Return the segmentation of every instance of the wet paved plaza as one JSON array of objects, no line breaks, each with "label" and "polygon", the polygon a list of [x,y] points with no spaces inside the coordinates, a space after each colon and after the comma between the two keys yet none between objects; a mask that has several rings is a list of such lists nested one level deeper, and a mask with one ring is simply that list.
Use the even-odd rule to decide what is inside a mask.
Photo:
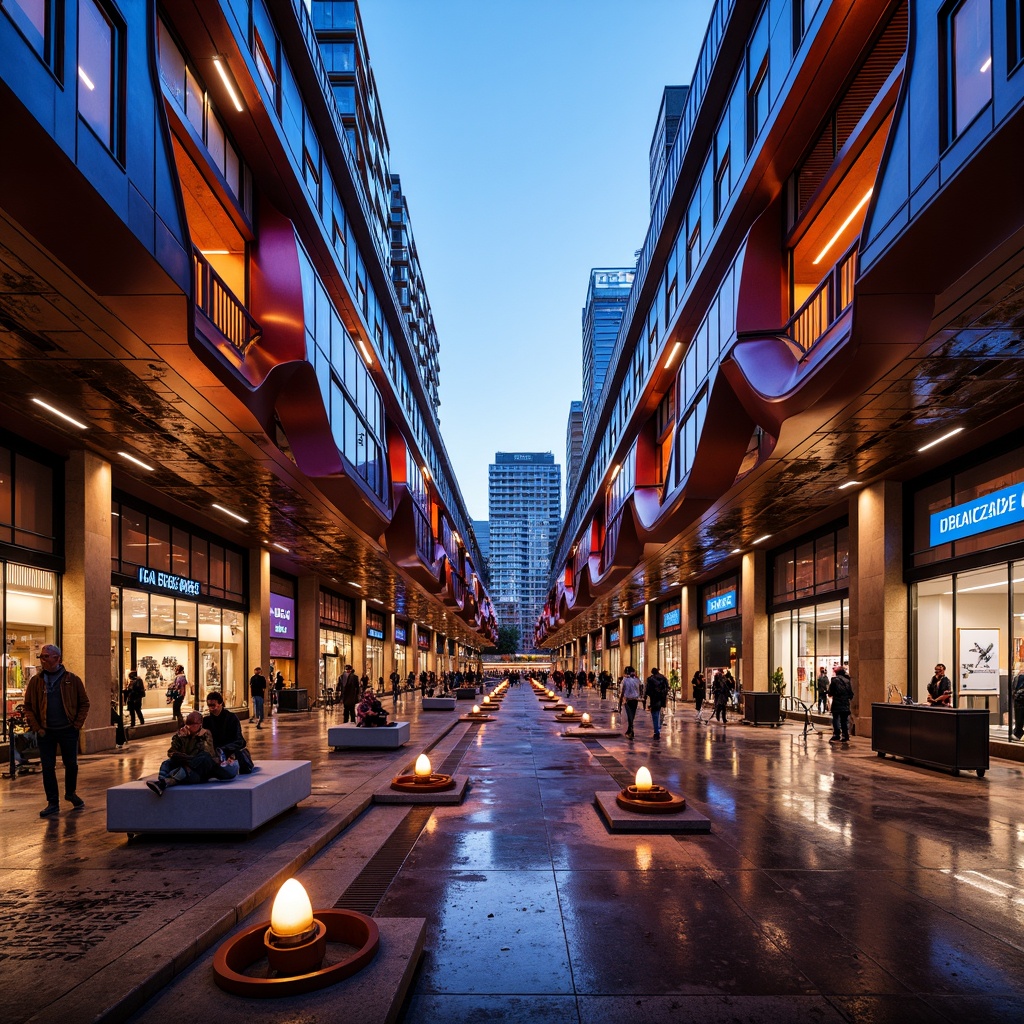
[{"label": "wet paved plaza", "polygon": [[[638,712],[636,738],[567,739],[526,684],[512,690],[493,724],[454,723],[455,714],[419,712],[411,698],[402,716],[413,722],[413,739],[403,752],[329,752],[324,738],[331,714],[285,716],[261,732],[246,728],[255,757],[311,757],[314,789],[310,800],[247,840],[146,838],[132,843],[105,832],[104,786],[156,769],[167,737],[135,742],[127,754],[87,757],[82,771],[86,811],[39,822],[39,777],[19,779],[4,791],[1,1021],[124,1019],[185,1024],[231,1016],[257,1021],[376,1020],[349,984],[285,1002],[239,999],[213,987],[211,952],[231,928],[265,920],[278,877],[295,872],[308,886],[315,906],[356,906],[367,865],[390,863],[364,907],[383,922],[424,919],[423,953],[397,1019],[418,1024],[454,1021],[902,1021],[1024,1021],[1024,774],[1014,762],[994,761],[987,777],[958,777],[875,756],[866,738],[830,745],[827,731],[803,736],[801,726],[698,725],[688,705],[671,710],[659,741],[653,741],[649,714]],[[641,764],[712,820],[710,835],[638,836],[610,834],[593,807],[594,793],[622,786]],[[454,761],[473,783],[463,804],[427,810],[367,805],[368,795],[433,743],[432,757]],[[614,704],[591,690],[572,702],[601,724],[619,724]]]}]

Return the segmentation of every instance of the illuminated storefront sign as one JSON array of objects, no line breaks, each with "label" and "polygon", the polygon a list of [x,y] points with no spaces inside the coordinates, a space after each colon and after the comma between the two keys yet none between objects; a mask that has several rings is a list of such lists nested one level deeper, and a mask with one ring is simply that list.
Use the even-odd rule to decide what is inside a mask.
[{"label": "illuminated storefront sign", "polygon": [[278,594],[270,593],[270,635],[272,639],[295,639],[295,600]]},{"label": "illuminated storefront sign", "polygon": [[162,590],[180,595],[196,597],[201,596],[201,585],[198,581],[172,574],[141,567],[137,571],[137,579],[139,584],[149,588]]},{"label": "illuminated storefront sign", "polygon": [[708,616],[736,609],[737,593],[735,589],[732,589],[710,598],[706,599],[706,610],[705,614]]},{"label": "illuminated storefront sign", "polygon": [[929,520],[931,547],[1024,521],[1024,489],[1020,484],[992,492],[982,497],[930,515]]}]

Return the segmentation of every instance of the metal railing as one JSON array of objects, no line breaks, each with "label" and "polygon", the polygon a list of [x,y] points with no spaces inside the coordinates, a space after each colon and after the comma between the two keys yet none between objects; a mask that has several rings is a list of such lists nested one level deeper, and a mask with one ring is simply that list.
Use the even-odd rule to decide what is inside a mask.
[{"label": "metal railing", "polygon": [[262,328],[198,249],[193,248],[194,303],[239,352],[244,354],[249,346],[261,338]]},{"label": "metal railing", "polygon": [[853,296],[859,238],[839,260],[790,320],[785,332],[806,352],[820,339],[850,305]]}]

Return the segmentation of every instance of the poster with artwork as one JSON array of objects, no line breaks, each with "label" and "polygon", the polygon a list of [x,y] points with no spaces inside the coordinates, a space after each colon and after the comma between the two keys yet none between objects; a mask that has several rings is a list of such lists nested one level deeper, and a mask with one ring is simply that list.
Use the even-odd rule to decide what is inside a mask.
[{"label": "poster with artwork", "polygon": [[999,628],[972,629],[963,628],[958,630],[958,683],[960,693],[965,695],[982,694],[998,694],[1000,673],[999,646]]}]

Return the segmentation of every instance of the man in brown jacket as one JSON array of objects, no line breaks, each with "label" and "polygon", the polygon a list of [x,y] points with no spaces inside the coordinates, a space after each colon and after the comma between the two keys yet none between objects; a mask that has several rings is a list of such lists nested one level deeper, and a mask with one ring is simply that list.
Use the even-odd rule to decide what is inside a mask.
[{"label": "man in brown jacket", "polygon": [[29,728],[37,733],[44,789],[48,805],[39,813],[42,818],[59,813],[59,792],[56,771],[56,756],[59,748],[65,772],[65,797],[77,811],[84,808],[84,802],[77,794],[79,734],[84,725],[90,705],[83,680],[64,667],[60,648],[50,643],[42,647],[39,657],[41,668],[28,682],[25,694],[25,712]]}]

